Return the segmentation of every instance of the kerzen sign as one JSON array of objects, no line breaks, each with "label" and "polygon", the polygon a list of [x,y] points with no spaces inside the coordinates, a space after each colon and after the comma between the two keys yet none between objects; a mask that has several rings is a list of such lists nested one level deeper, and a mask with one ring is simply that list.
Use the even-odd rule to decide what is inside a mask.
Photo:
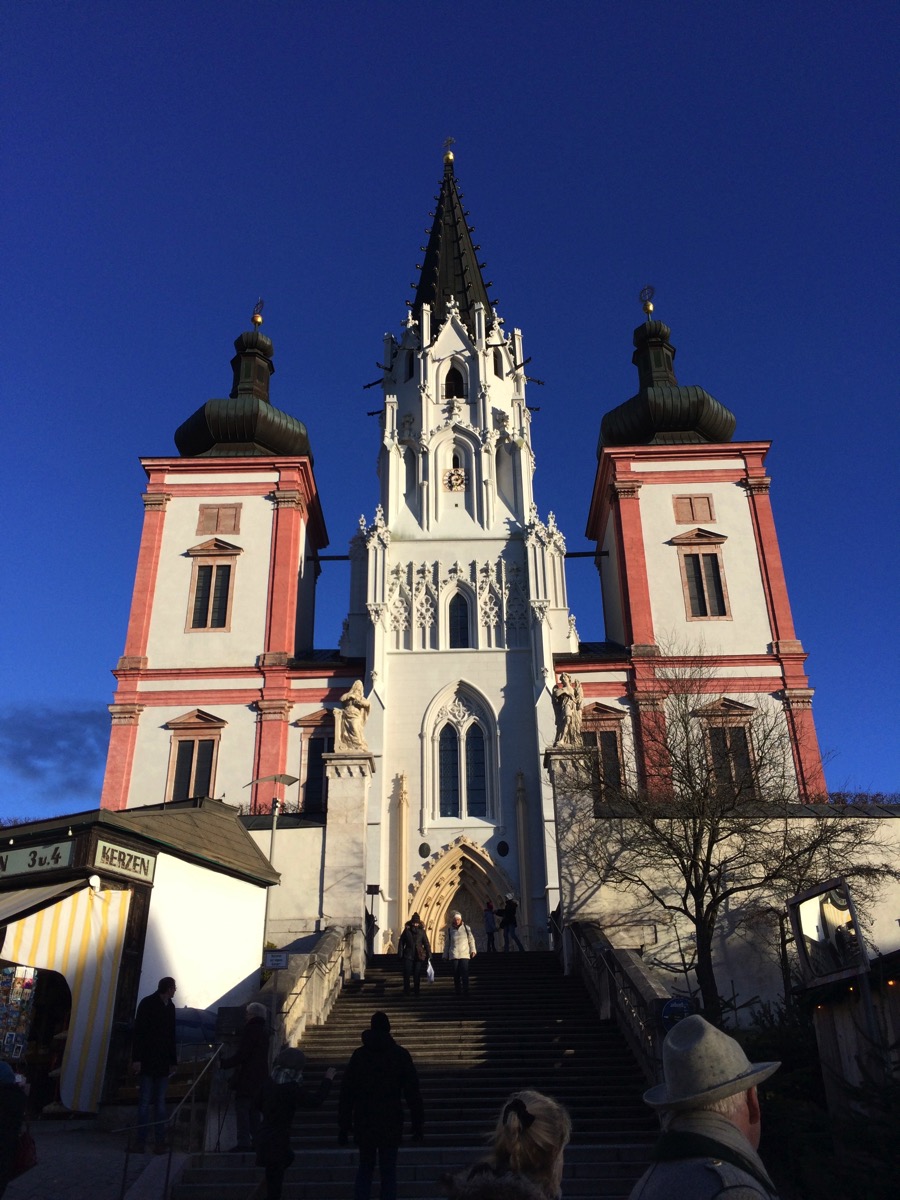
[{"label": "kerzen sign", "polygon": [[148,882],[152,882],[155,868],[155,858],[98,839],[93,864],[96,868]]},{"label": "kerzen sign", "polygon": [[0,877],[26,875],[69,867],[73,859],[74,841],[63,842],[23,848],[10,849],[0,852]]}]

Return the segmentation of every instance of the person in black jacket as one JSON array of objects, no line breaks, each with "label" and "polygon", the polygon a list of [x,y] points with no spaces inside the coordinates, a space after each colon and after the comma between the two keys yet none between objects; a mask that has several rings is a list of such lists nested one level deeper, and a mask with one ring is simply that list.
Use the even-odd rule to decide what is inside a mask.
[{"label": "person in black jacket", "polygon": [[161,1153],[166,1150],[166,1092],[169,1078],[177,1063],[174,996],[177,982],[171,977],[164,977],[159,982],[156,992],[143,998],[137,1008],[133,1030],[132,1072],[139,1076],[138,1125],[135,1149],[139,1154],[144,1151],[149,1130],[151,1113],[154,1119],[153,1129],[156,1152]]},{"label": "person in black jacket", "polygon": [[405,926],[398,943],[398,953],[402,959],[404,986],[404,994],[409,995],[411,979],[415,995],[419,995],[421,975],[426,970],[431,953],[429,941],[419,914],[414,912]]},{"label": "person in black jacket", "polygon": [[222,1060],[221,1065],[224,1069],[235,1068],[230,1083],[234,1096],[234,1103],[237,1132],[237,1142],[231,1152],[246,1151],[253,1148],[255,1135],[261,1119],[260,1101],[262,1090],[269,1073],[268,1063],[270,1034],[267,1023],[267,1011],[264,1005],[255,1002],[247,1005],[244,1024],[235,1054]]},{"label": "person in black jacket", "polygon": [[16,1083],[14,1071],[6,1062],[0,1062],[0,1197],[4,1194],[15,1164],[16,1153],[26,1105],[26,1097],[22,1088]]},{"label": "person in black jacket", "polygon": [[370,1029],[362,1033],[362,1045],[353,1052],[342,1082],[339,1101],[339,1143],[346,1144],[352,1131],[359,1148],[359,1163],[355,1183],[354,1200],[369,1200],[377,1158],[380,1171],[382,1200],[396,1200],[397,1192],[396,1172],[398,1151],[404,1124],[403,1101],[410,1110],[413,1140],[421,1140],[423,1132],[424,1112],[417,1073],[409,1052],[396,1043],[390,1035],[390,1021],[384,1012],[374,1012],[370,1022]]},{"label": "person in black jacket", "polygon": [[298,1048],[286,1047],[277,1056],[272,1073],[263,1086],[261,1097],[262,1121],[257,1134],[257,1165],[265,1168],[266,1180],[266,1200],[281,1200],[284,1176],[295,1157],[291,1144],[291,1126],[297,1108],[310,1109],[321,1107],[328,1095],[336,1072],[332,1066],[328,1068],[317,1091],[305,1089],[302,1085],[305,1056]]}]

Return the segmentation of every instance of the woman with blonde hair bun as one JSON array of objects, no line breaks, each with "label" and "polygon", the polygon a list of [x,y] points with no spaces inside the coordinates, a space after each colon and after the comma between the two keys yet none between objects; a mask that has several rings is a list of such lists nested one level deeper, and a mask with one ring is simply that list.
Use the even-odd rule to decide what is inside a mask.
[{"label": "woman with blonde hair bun", "polygon": [[522,1090],[509,1097],[502,1110],[492,1137],[492,1150],[488,1159],[450,1181],[449,1195],[455,1200],[506,1200],[560,1200],[564,1150],[571,1136],[571,1121],[565,1108],[550,1097],[533,1090]]}]

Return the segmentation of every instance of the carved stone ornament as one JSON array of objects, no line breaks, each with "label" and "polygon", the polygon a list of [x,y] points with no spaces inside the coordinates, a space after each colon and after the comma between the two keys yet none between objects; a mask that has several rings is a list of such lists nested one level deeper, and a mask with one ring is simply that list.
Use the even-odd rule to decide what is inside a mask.
[{"label": "carved stone ornament", "polygon": [[382,622],[386,607],[385,603],[371,602],[367,604],[367,610],[369,614],[370,620],[373,626],[383,623]]},{"label": "carved stone ornament", "polygon": [[391,537],[390,532],[386,525],[382,506],[378,504],[372,524],[365,528],[366,545],[370,548],[386,549],[390,546]]},{"label": "carved stone ornament", "polygon": [[546,620],[549,609],[549,601],[531,600],[530,606],[535,619],[541,624]]},{"label": "carved stone ornament", "polygon": [[335,731],[335,753],[350,752],[369,752],[364,733],[364,728],[369,715],[370,703],[364,696],[362,681],[355,680],[348,692],[341,697],[341,709],[334,709]]},{"label": "carved stone ornament", "polygon": [[550,511],[546,525],[539,519],[536,506],[532,504],[529,516],[529,520],[526,528],[525,541],[528,546],[542,545],[554,554],[565,555],[565,538],[556,525],[555,514]]},{"label": "carved stone ornament", "polygon": [[552,695],[556,716],[557,728],[554,747],[563,747],[580,748],[582,744],[581,737],[582,724],[583,692],[580,682],[567,673],[562,673],[552,691]]},{"label": "carved stone ornament", "polygon": [[141,495],[145,510],[165,510],[171,495],[167,493],[152,493],[148,492]]}]

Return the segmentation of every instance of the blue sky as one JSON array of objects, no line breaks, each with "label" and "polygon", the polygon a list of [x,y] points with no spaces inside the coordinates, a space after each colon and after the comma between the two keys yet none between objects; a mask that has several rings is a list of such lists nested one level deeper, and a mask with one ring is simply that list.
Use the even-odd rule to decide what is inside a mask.
[{"label": "blue sky", "polygon": [[[442,139],[456,137],[457,170],[506,328],[522,327],[531,372],[546,383],[530,389],[540,515],[553,510],[572,550],[582,550],[601,415],[637,390],[631,343],[642,285],[657,287],[657,314],[672,327],[680,382],[701,385],[738,414],[738,439],[771,439],[772,496],[798,633],[808,652],[817,723],[831,787],[897,791],[896,545],[898,185],[898,13],[895,4],[390,3],[20,3],[6,10],[4,210],[6,460],[2,491],[4,669],[0,691],[0,816],[41,816],[94,805],[99,797],[115,663],[122,650],[142,517],[140,456],[173,454],[173,430],[208,397],[228,394],[232,345],[261,294],[275,355],[272,401],[308,425],[333,553],[344,553],[362,512],[370,519],[376,502],[377,392],[361,388],[377,376],[384,331],[399,331],[440,175]],[[603,637],[598,582],[588,559],[570,566],[570,601],[584,640]],[[317,645],[335,645],[347,602],[341,566],[322,575]]]}]

